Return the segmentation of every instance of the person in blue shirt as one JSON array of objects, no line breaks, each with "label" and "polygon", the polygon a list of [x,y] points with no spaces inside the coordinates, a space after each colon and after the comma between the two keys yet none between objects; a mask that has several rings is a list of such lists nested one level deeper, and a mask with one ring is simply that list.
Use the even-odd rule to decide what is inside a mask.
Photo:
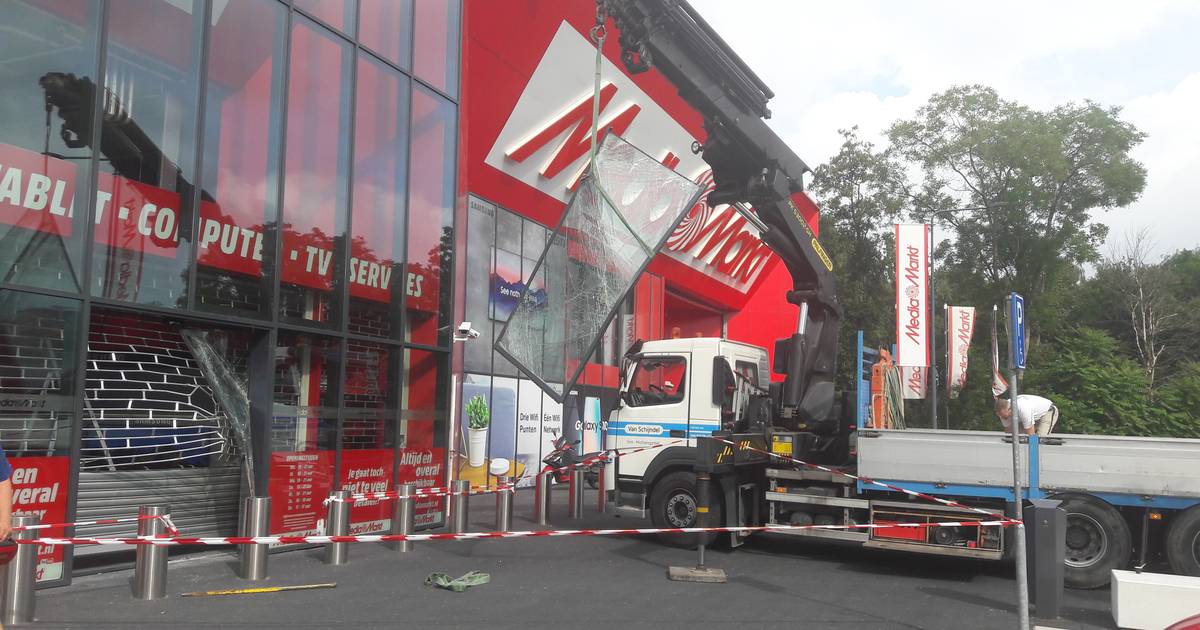
[{"label": "person in blue shirt", "polygon": [[0,541],[9,539],[12,529],[12,503],[13,495],[12,474],[13,470],[2,448],[0,448]]}]

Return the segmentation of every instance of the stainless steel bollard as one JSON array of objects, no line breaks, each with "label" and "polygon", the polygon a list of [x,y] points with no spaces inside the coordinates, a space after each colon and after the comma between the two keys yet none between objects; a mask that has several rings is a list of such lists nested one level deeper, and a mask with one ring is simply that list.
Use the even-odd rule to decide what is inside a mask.
[{"label": "stainless steel bollard", "polygon": [[553,480],[553,471],[542,471],[537,476],[535,482],[535,492],[534,519],[538,526],[544,526],[548,525],[548,521],[551,501],[551,492]]},{"label": "stainless steel bollard", "polygon": [[585,471],[581,468],[572,468],[570,472],[569,483],[568,519],[579,519],[583,518],[583,507],[584,503],[583,499],[584,475]]},{"label": "stainless steel bollard", "polygon": [[[27,544],[18,544],[15,555],[2,574],[4,581],[2,590],[3,604],[0,610],[0,626],[32,623],[35,609],[35,591],[37,560],[37,545]],[[35,516],[13,515],[12,520],[13,527],[26,527],[38,524],[40,519]],[[38,530],[23,530],[12,533],[15,540],[30,540],[36,538]]]},{"label": "stainless steel bollard", "polygon": [[[415,518],[415,485],[410,483],[396,485],[394,489],[397,495],[393,511],[392,533],[408,535],[413,533]],[[414,544],[410,541],[398,541],[393,543],[393,550],[400,552],[411,552]]]},{"label": "stainless steel bollard", "polygon": [[[242,537],[260,537],[269,535],[270,508],[271,502],[270,497],[247,497],[244,502],[240,532]],[[255,581],[268,579],[268,544],[244,544],[239,546],[240,569],[239,574],[241,578]]]},{"label": "stainless steel bollard", "polygon": [[[133,595],[136,599],[150,600],[166,597],[168,547],[153,545],[138,545],[136,550]],[[162,518],[145,518],[149,516],[168,516],[170,512],[169,505],[153,505],[139,507],[139,516],[144,519],[138,521],[138,537],[160,537],[166,533],[166,524]]]},{"label": "stainless steel bollard", "polygon": [[468,480],[454,480],[451,486],[452,494],[449,501],[450,509],[450,533],[465,533],[468,528],[469,498],[470,484]]},{"label": "stainless steel bollard", "polygon": [[[348,534],[350,509],[351,505],[347,500],[351,494],[349,490],[340,490],[331,493],[327,510],[326,529],[326,535],[333,536],[344,536]],[[341,565],[348,563],[348,553],[349,543],[339,542],[326,544],[324,563],[331,565]]]},{"label": "stainless steel bollard", "polygon": [[501,532],[507,532],[512,530],[512,518],[515,478],[510,476],[498,476],[498,482],[502,488],[507,488],[496,493],[496,523],[495,530]]},{"label": "stainless steel bollard", "polygon": [[607,460],[601,460],[598,464],[598,474],[597,507],[597,512],[602,513],[606,512],[606,482]]}]

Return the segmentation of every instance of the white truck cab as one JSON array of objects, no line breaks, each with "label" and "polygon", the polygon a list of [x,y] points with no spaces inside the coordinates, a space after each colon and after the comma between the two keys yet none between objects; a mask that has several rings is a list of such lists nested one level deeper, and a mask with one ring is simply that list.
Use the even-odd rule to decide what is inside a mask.
[{"label": "white truck cab", "polygon": [[[630,510],[644,516],[648,508],[654,521],[670,526],[690,526],[694,519],[694,479],[692,475],[696,438],[706,436],[728,423],[735,412],[733,399],[726,391],[737,383],[765,389],[769,380],[768,354],[764,348],[717,338],[686,338],[644,342],[629,353],[623,366],[620,402],[609,418],[606,448],[622,453],[606,471],[606,489],[617,490],[613,495],[619,511]],[[675,492],[660,489],[658,481],[672,478]],[[628,452],[644,447],[659,447],[639,452]],[[730,371],[739,376],[730,379]]]}]

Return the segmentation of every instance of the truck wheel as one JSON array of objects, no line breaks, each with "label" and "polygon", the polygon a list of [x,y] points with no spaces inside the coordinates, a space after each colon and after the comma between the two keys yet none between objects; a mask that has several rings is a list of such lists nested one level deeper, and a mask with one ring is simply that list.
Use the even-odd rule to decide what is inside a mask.
[{"label": "truck wheel", "polygon": [[[697,526],[697,517],[696,480],[695,474],[687,471],[676,471],[666,475],[655,483],[650,496],[650,509],[652,522],[656,528],[685,528]],[[716,538],[716,534],[709,534],[660,534],[659,538],[666,544],[688,548],[696,547],[702,540],[708,545]],[[713,504],[710,508],[710,522],[717,525],[724,524],[719,493],[719,485],[710,481],[710,495]]]},{"label": "truck wheel", "polygon": [[1187,510],[1173,519],[1166,541],[1166,552],[1169,564],[1174,572],[1181,575],[1200,576],[1200,504]]},{"label": "truck wheel", "polygon": [[1125,568],[1129,564],[1132,550],[1132,540],[1128,525],[1118,511],[1107,503],[1086,495],[1074,494],[1066,494],[1051,497],[1062,501],[1060,506],[1066,513],[1066,532],[1065,585],[1076,589],[1092,589],[1101,587],[1109,583],[1112,570]]}]

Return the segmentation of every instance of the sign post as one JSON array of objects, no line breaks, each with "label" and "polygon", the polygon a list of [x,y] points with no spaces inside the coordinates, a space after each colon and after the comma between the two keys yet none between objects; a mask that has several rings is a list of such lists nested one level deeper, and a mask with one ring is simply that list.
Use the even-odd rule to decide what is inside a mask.
[{"label": "sign post", "polygon": [[1018,609],[1018,623],[1021,630],[1029,630],[1029,607],[1026,545],[1023,518],[1023,496],[1020,472],[1021,468],[1020,445],[1021,428],[1017,404],[1019,382],[1018,376],[1025,368],[1025,311],[1023,297],[1013,291],[1008,299],[1010,354],[1010,377],[1009,381],[1010,409],[1009,422],[1012,440],[1014,509],[1014,518],[1021,523],[1016,526],[1017,531],[1014,537]]}]

